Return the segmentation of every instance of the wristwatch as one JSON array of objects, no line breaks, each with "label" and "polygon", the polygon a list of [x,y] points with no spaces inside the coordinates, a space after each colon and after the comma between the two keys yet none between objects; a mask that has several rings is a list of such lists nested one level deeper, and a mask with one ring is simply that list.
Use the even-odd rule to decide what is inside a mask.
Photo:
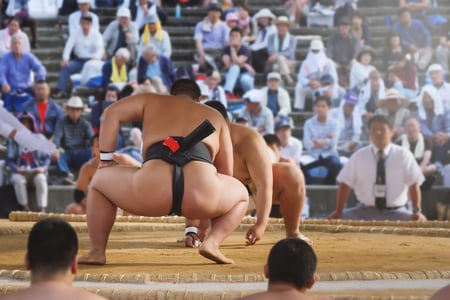
[{"label": "wristwatch", "polygon": [[420,213],[422,211],[421,208],[422,207],[417,207],[412,209],[413,213]]}]

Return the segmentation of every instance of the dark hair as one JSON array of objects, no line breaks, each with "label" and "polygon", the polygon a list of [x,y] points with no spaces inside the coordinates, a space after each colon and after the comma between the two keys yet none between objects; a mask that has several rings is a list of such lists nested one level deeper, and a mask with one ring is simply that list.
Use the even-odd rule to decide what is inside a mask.
[{"label": "dark hair", "polygon": [[265,134],[263,137],[267,145],[271,145],[274,144],[279,147],[281,147],[281,142],[279,138],[274,134]]},{"label": "dark hair", "polygon": [[34,83],[35,85],[40,84],[48,84],[48,82],[44,79],[38,79],[40,80],[36,80]]},{"label": "dark hair", "polygon": [[16,21],[18,24],[19,22],[19,27],[21,26],[21,22],[19,18],[15,17],[11,17],[13,18],[8,18],[7,20],[7,24],[8,26],[11,22]]},{"label": "dark hair", "polygon": [[214,101],[208,101],[204,103],[206,105],[216,110],[223,116],[225,120],[228,120],[228,114],[226,109],[224,105],[219,101],[212,100]]},{"label": "dark hair", "polygon": [[231,29],[229,34],[231,37],[231,34],[235,32],[239,33],[242,38],[243,36],[243,32],[240,28],[236,27],[232,29]]},{"label": "dark hair", "polygon": [[112,84],[111,84],[107,86],[105,92],[105,96],[108,91],[112,91],[116,92],[117,100],[121,99],[120,98],[120,91],[118,87]]},{"label": "dark hair", "polygon": [[302,289],[307,286],[316,269],[317,262],[317,258],[311,246],[306,242],[297,238],[286,238],[276,243],[272,248],[269,254],[268,261],[269,284],[280,283],[290,283],[298,289]]},{"label": "dark hair", "polygon": [[198,85],[194,80],[185,78],[183,78],[175,81],[172,86],[170,92],[171,95],[186,95],[192,98],[192,100],[196,100],[200,98],[201,94],[201,93],[200,89]]},{"label": "dark hair", "polygon": [[401,8],[399,8],[398,11],[398,16],[402,15],[403,13],[408,12],[409,14],[409,10],[407,8],[403,7]]},{"label": "dark hair", "polygon": [[27,255],[31,272],[35,272],[47,276],[51,276],[58,272],[65,271],[71,266],[72,262],[78,251],[78,241],[76,232],[70,224],[63,220],[58,218],[46,218],[36,223],[31,230],[28,238]]},{"label": "dark hair", "polygon": [[318,102],[325,102],[329,108],[331,105],[331,103],[330,98],[324,95],[320,95],[315,99],[314,104],[315,106],[316,104],[317,106]]},{"label": "dark hair", "polygon": [[386,125],[391,129],[393,128],[391,123],[387,117],[383,115],[375,115],[369,119],[368,122],[368,127],[370,130],[371,125],[376,122],[382,123]]},{"label": "dark hair", "polygon": [[95,140],[98,139],[99,139],[99,133],[98,133],[94,135],[93,135],[90,142],[90,146],[92,147],[93,145]]}]

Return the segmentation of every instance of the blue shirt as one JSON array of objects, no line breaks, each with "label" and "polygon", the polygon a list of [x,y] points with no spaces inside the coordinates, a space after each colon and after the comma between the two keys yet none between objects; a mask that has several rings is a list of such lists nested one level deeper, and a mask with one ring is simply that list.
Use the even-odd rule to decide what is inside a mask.
[{"label": "blue shirt", "polygon": [[8,84],[13,92],[22,93],[32,88],[32,84],[30,76],[31,71],[36,72],[36,81],[45,80],[46,76],[46,69],[42,64],[32,53],[24,52],[19,59],[15,59],[13,52],[8,52],[1,58],[0,73],[0,84],[3,85]]},{"label": "blue shirt", "polygon": [[57,124],[60,120],[61,122],[64,117],[64,113],[60,105],[53,100],[49,100],[47,110],[45,114],[45,124],[42,124],[40,118],[35,98],[24,103],[21,108],[21,112],[28,112],[33,114],[39,128],[40,132],[45,132],[45,137],[48,139],[52,138]]},{"label": "blue shirt", "polygon": [[194,39],[197,40],[202,40],[202,44],[204,49],[222,49],[225,45],[227,41],[228,37],[228,29],[225,23],[221,21],[217,22],[214,26],[209,23],[205,23],[205,21],[200,21],[202,22],[197,23],[195,30]]},{"label": "blue shirt", "polygon": [[147,65],[146,76],[149,78],[159,77],[160,79],[162,76],[161,71],[160,62],[161,61],[157,60],[153,63],[150,63]]},{"label": "blue shirt", "polygon": [[277,116],[280,109],[279,110],[278,97],[278,91],[272,91],[268,90],[268,96],[267,107],[272,111],[273,115],[273,116]]},{"label": "blue shirt", "polygon": [[411,21],[411,26],[407,27],[403,26],[400,22],[396,22],[393,26],[394,31],[395,31],[400,35],[402,45],[410,49],[411,45],[419,48],[431,47],[431,37],[430,33],[426,28],[421,21],[413,19]]},{"label": "blue shirt", "polygon": [[[315,158],[319,158],[319,155],[326,157],[333,155],[338,156],[337,147],[337,142],[339,137],[340,131],[340,126],[338,121],[332,117],[328,116],[325,122],[319,122],[319,121],[316,115],[305,122],[304,129],[303,144],[309,155]],[[314,144],[313,139],[327,139],[327,144],[320,148],[313,149]],[[332,138],[328,137],[332,135]]]}]

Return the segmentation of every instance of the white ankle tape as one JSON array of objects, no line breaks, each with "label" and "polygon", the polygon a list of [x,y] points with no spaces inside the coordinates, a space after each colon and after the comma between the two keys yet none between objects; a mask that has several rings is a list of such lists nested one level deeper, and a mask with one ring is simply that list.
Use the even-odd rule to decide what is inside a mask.
[{"label": "white ankle tape", "polygon": [[185,230],[185,235],[190,234],[188,233],[193,233],[198,234],[198,228],[194,226],[189,226],[191,227],[186,227]]}]

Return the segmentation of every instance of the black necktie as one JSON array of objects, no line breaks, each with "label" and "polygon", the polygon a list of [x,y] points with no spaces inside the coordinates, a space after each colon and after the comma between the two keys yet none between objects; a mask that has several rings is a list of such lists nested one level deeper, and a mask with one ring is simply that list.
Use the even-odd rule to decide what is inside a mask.
[{"label": "black necktie", "polygon": [[[376,180],[376,184],[379,185],[385,185],[385,161],[384,154],[382,150],[379,150],[377,155],[378,157],[377,165]],[[377,208],[381,210],[382,209],[386,208],[386,198],[384,197],[376,197],[375,200],[375,204]]]}]

